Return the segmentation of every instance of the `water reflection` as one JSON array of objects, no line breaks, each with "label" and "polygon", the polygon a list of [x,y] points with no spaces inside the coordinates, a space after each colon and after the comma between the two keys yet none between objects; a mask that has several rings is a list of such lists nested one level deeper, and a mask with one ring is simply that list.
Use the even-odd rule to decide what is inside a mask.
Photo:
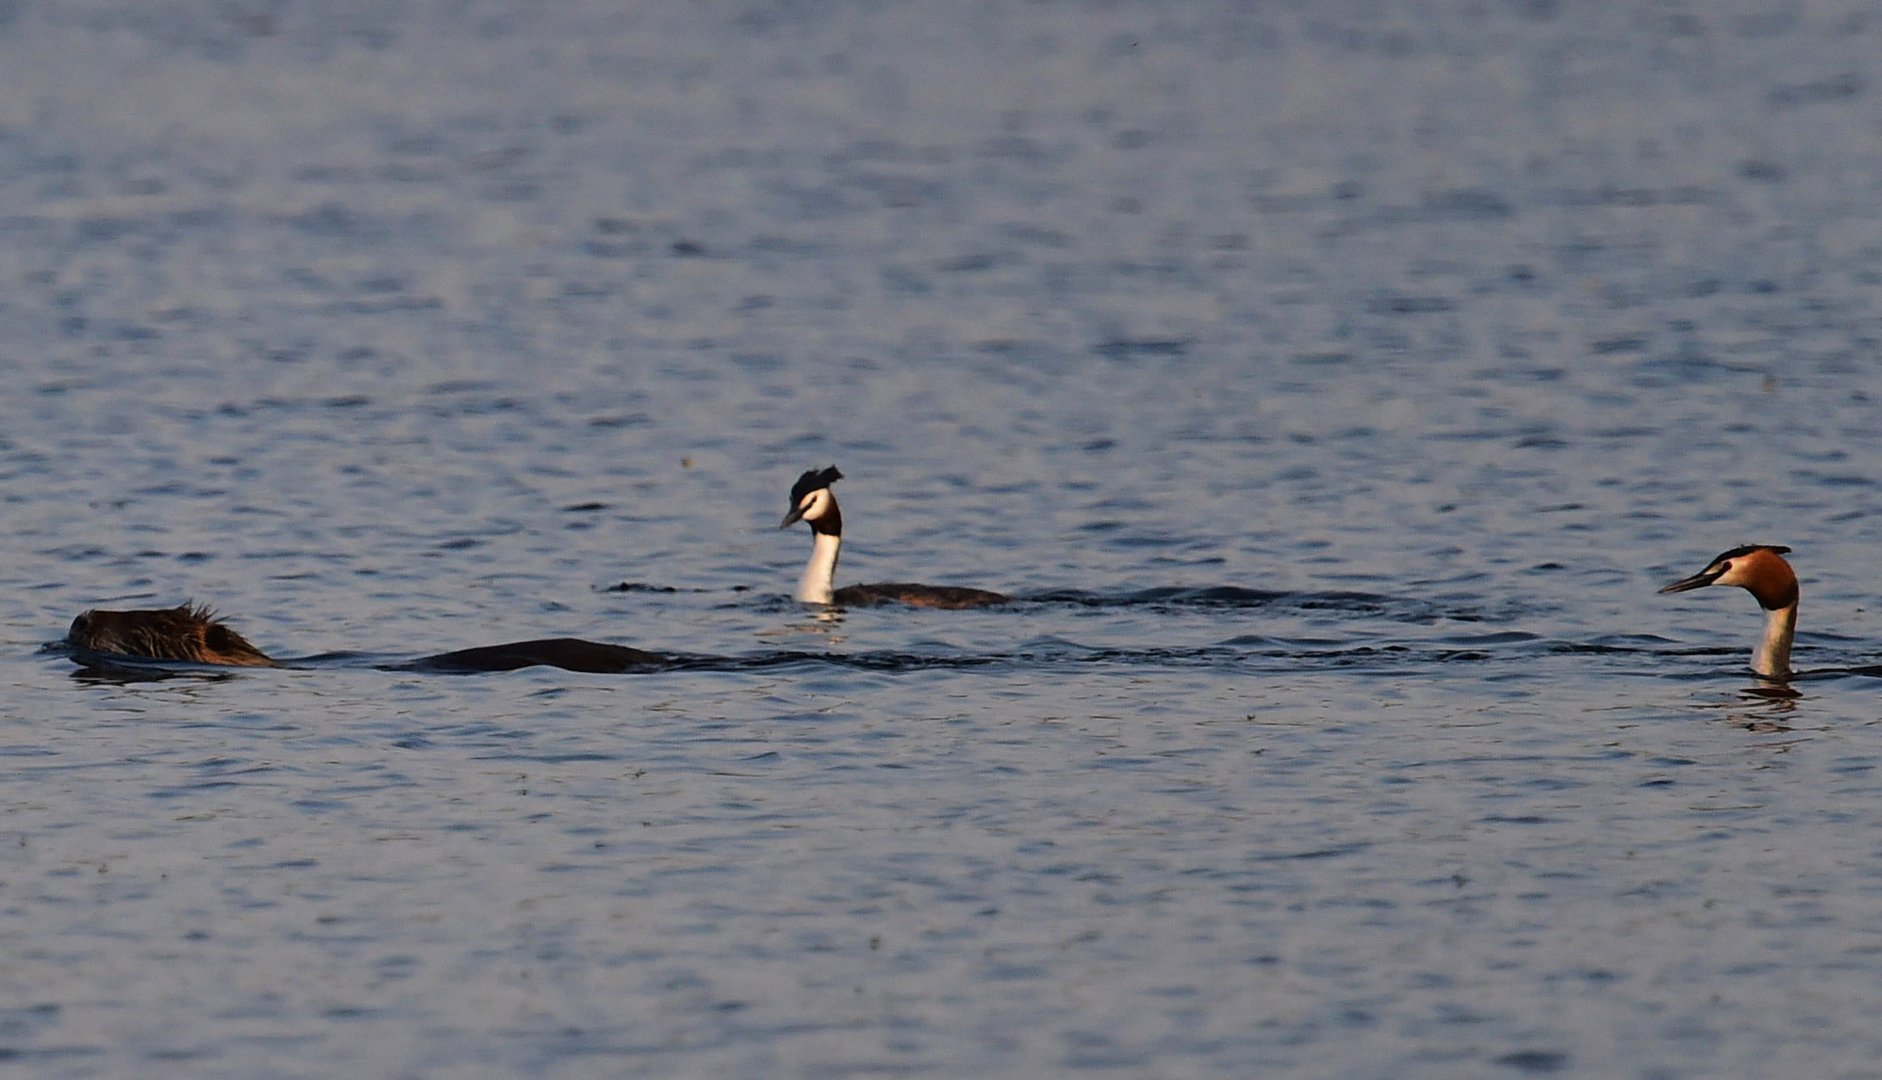
[{"label": "water reflection", "polygon": [[1721,719],[1733,726],[1758,734],[1789,732],[1795,730],[1791,721],[1805,696],[1787,683],[1760,677],[1752,685],[1740,688],[1732,699],[1713,703],[1706,707],[1724,710]]},{"label": "water reflection", "polygon": [[76,682],[89,685],[122,686],[182,679],[202,681],[224,681],[234,679],[238,673],[232,670],[201,667],[158,667],[142,668],[130,665],[115,666],[86,664],[70,672],[70,678]]}]

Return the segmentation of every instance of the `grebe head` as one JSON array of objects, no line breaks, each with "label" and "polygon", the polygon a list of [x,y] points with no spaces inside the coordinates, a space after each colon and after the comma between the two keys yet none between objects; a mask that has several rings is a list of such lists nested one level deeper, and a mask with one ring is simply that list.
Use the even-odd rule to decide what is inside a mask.
[{"label": "grebe head", "polygon": [[1716,584],[1743,587],[1756,598],[1765,612],[1764,633],[1752,657],[1750,668],[1759,676],[1779,682],[1788,681],[1791,675],[1789,661],[1798,613],[1798,583],[1790,566],[1781,556],[1789,551],[1788,547],[1769,545],[1747,545],[1724,552],[1699,573],[1663,587],[1661,593],[1684,592]]},{"label": "grebe head", "polygon": [[814,530],[818,531],[818,524],[835,510],[836,504],[830,486],[842,477],[840,471],[833,465],[822,470],[812,469],[803,473],[793,486],[790,496],[790,507],[779,528],[787,528],[801,520],[809,522]]},{"label": "grebe head", "polygon": [[1796,605],[1798,597],[1797,579],[1788,563],[1781,556],[1792,549],[1778,545],[1746,545],[1721,553],[1699,574],[1668,584],[1659,590],[1661,594],[1684,592],[1712,585],[1739,586],[1750,592],[1767,612]]}]

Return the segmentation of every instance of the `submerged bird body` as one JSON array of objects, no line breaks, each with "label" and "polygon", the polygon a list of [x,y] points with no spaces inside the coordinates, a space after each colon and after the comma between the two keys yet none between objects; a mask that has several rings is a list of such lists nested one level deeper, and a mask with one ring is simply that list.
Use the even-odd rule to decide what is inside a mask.
[{"label": "submerged bird body", "polygon": [[825,469],[805,471],[793,486],[790,498],[791,506],[779,528],[787,528],[803,519],[811,528],[814,546],[795,595],[800,602],[845,606],[863,606],[892,603],[923,607],[956,609],[978,607],[1008,602],[1008,596],[986,590],[952,586],[934,586],[912,583],[879,583],[833,588],[833,579],[842,543],[842,514],[830,486],[843,476],[834,465]]},{"label": "submerged bird body", "polygon": [[968,587],[926,585],[915,583],[885,583],[848,586],[834,590],[831,602],[838,606],[863,606],[896,603],[912,606],[942,609],[965,609],[1007,603],[1009,598],[996,592]]},{"label": "submerged bird body", "polygon": [[1663,594],[1683,592],[1713,585],[1738,586],[1750,592],[1765,612],[1764,632],[1751,661],[1751,669],[1760,676],[1777,681],[1789,680],[1791,673],[1789,659],[1795,632],[1799,598],[1798,584],[1794,572],[1782,555],[1792,549],[1777,545],[1745,545],[1720,554],[1700,573],[1667,585],[1658,591]]}]

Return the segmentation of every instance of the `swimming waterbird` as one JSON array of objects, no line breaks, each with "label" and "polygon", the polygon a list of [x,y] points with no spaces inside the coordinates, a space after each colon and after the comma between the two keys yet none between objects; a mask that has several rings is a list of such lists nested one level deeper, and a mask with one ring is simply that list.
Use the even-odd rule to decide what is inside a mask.
[{"label": "swimming waterbird", "polygon": [[788,528],[800,520],[809,524],[813,537],[813,549],[798,586],[795,598],[801,602],[842,606],[859,606],[892,603],[934,608],[971,608],[1007,602],[1008,596],[980,589],[907,583],[877,583],[833,589],[833,578],[842,542],[842,514],[830,486],[844,475],[833,465],[825,469],[804,471],[791,490],[789,510],[779,528]]}]

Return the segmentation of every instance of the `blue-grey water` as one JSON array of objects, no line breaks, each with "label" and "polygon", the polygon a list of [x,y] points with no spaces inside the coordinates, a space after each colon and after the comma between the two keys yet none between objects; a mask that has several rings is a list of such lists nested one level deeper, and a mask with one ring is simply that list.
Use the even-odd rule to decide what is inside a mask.
[{"label": "blue-grey water", "polygon": [[[45,1077],[615,1076],[1862,1077],[1882,1076],[1882,679],[1846,671],[1882,663],[1882,313],[1882,15],[1872,3],[831,3],[123,3],[0,4],[0,628],[0,1064]],[[84,608],[161,606],[206,601],[263,648],[307,666],[149,681],[91,676],[44,646]],[[860,610],[822,621],[788,599],[810,539],[775,528],[798,472],[836,462],[848,529],[839,583],[908,579],[1003,589],[1028,599],[988,611]],[[1804,596],[1795,698],[1750,694],[1757,606],[1736,589],[1662,597],[1654,589],[1742,542],[1791,544]],[[451,678],[372,666],[441,650],[564,634],[752,664],[616,677],[549,670]]]}]

